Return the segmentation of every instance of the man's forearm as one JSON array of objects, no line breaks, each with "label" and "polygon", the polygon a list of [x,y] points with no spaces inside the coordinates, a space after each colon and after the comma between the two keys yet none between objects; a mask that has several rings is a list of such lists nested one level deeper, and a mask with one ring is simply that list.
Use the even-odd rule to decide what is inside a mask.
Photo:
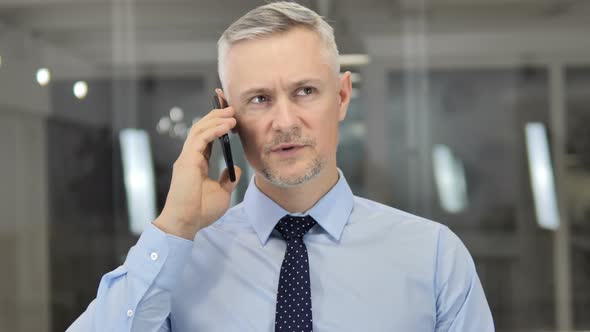
[{"label": "man's forearm", "polygon": [[[106,274],[102,279],[95,299],[86,310],[70,327],[67,331],[75,332],[80,331],[168,331],[168,320],[171,304],[171,291],[177,277],[186,263],[192,248],[192,242],[166,234],[153,225],[149,225],[137,244],[130,251],[124,264],[115,270]],[[149,308],[149,314],[144,314],[144,308]]]}]

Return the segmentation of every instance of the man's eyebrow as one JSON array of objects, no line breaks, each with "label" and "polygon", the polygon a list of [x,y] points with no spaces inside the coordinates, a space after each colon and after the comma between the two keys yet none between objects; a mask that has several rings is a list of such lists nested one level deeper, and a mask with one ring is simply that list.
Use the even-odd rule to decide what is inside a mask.
[{"label": "man's eyebrow", "polygon": [[251,96],[263,94],[270,94],[271,90],[266,88],[256,87],[247,90],[240,94],[239,100],[243,100]]},{"label": "man's eyebrow", "polygon": [[[270,94],[272,91],[272,89],[265,88],[261,87],[256,87],[254,88],[248,89],[242,93],[240,95],[239,100],[243,100],[251,96],[263,94]],[[290,89],[301,86],[308,84],[321,84],[321,80],[319,79],[303,79],[289,84]]]},{"label": "man's eyebrow", "polygon": [[303,79],[290,84],[291,89],[292,88],[309,84],[320,84],[322,80],[318,79],[313,79],[309,78],[311,79]]}]

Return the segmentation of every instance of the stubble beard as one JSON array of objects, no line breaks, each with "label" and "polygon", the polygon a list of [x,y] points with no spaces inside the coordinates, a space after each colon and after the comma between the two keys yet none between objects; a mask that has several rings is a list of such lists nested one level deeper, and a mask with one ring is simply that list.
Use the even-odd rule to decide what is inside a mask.
[{"label": "stubble beard", "polygon": [[282,175],[280,171],[277,167],[273,167],[267,162],[263,162],[263,167],[261,172],[265,179],[275,186],[283,188],[290,188],[299,186],[313,179],[322,172],[326,162],[318,156],[314,156],[309,162],[301,174],[295,174],[290,176]]}]

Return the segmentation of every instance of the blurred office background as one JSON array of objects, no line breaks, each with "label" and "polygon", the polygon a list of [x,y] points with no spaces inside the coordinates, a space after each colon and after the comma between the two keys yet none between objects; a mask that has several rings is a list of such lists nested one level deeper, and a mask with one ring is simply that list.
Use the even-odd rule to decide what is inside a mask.
[{"label": "blurred office background", "polygon": [[[590,331],[590,1],[583,0],[310,0],[301,2],[329,18],[335,28],[343,69],[353,71],[354,93],[347,120],[341,126],[339,165],[357,194],[446,224],[463,239],[474,258],[499,331]],[[0,277],[0,331],[63,331],[93,300],[101,276],[119,265],[145,225],[162,208],[171,178],[171,166],[180,152],[188,127],[210,110],[213,89],[219,86],[216,71],[216,41],[228,24],[264,1],[196,0],[0,0],[0,251],[2,258]],[[236,162],[247,170],[238,136],[232,136]],[[217,176],[222,160],[216,142],[211,175]],[[239,203],[248,181],[244,178],[233,200]]]}]

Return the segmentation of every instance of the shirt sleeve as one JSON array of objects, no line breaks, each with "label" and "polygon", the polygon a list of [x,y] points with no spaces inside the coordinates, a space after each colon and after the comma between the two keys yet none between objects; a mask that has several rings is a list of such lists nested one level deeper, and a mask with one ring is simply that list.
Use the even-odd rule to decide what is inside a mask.
[{"label": "shirt sleeve", "polygon": [[123,265],[103,276],[99,285],[96,298],[90,304],[86,310],[66,331],[70,332],[93,331],[97,332],[110,331],[140,331],[145,332],[170,331],[169,315],[171,308],[171,290],[188,259],[194,242],[167,234],[150,223],[146,228],[135,246],[131,248]]},{"label": "shirt sleeve", "polygon": [[435,332],[462,332],[466,331],[493,332],[495,328],[490,310],[472,258],[467,249],[458,237],[444,225],[439,233],[435,280],[436,290],[436,323]]}]

